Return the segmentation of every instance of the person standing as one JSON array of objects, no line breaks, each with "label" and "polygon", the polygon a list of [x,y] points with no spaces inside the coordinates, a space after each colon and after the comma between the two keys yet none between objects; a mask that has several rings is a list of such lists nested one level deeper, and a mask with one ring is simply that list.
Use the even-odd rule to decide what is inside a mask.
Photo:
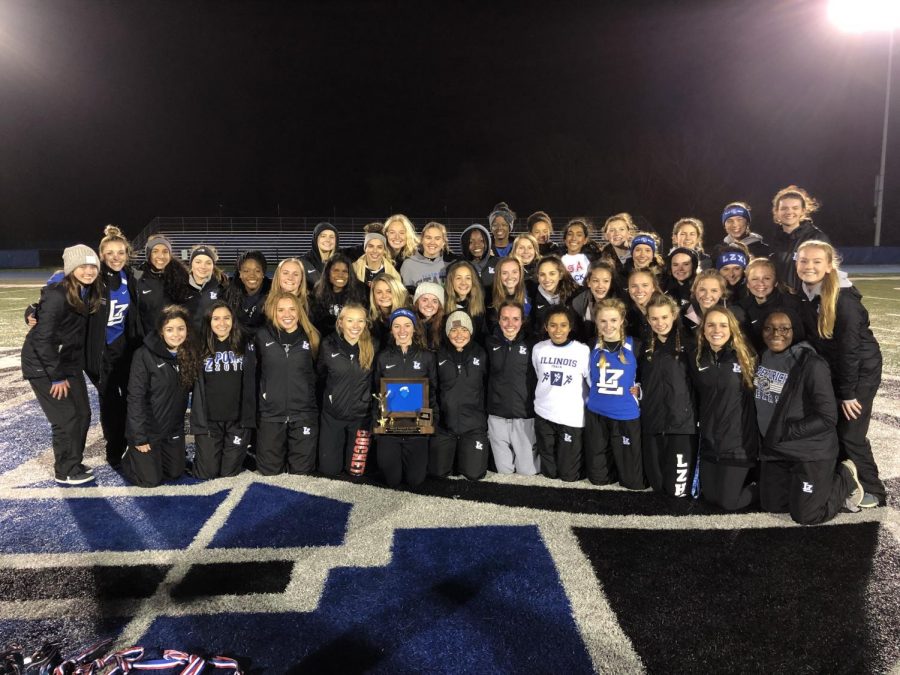
[{"label": "person standing", "polygon": [[802,188],[795,185],[790,185],[778,191],[772,201],[772,213],[776,228],[772,241],[770,257],[775,264],[777,279],[791,289],[800,290],[801,281],[797,273],[797,255],[800,245],[806,241],[813,240],[830,243],[830,240],[824,232],[814,225],[811,215],[819,209],[819,203]]}]

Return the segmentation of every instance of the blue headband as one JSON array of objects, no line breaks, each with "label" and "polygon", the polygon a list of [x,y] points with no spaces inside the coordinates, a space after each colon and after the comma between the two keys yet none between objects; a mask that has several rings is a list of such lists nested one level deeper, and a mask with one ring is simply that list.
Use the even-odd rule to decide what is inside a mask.
[{"label": "blue headband", "polygon": [[745,207],[738,205],[730,205],[722,212],[722,221],[723,225],[728,218],[737,216],[738,217],[742,217],[747,220],[748,225],[751,221],[751,216],[749,211]]},{"label": "blue headband", "polygon": [[391,313],[390,318],[390,326],[397,318],[404,317],[410,319],[414,326],[415,326],[417,322],[415,314],[411,310],[404,308],[398,308]]},{"label": "blue headband", "polygon": [[728,251],[719,255],[716,261],[716,269],[719,270],[723,267],[729,265],[738,265],[743,269],[745,269],[748,263],[747,257],[742,251]]},{"label": "blue headband", "polygon": [[649,235],[637,235],[632,239],[631,243],[630,248],[632,252],[636,246],[641,244],[649,246],[652,250],[655,255],[656,251],[656,243],[654,239]]}]

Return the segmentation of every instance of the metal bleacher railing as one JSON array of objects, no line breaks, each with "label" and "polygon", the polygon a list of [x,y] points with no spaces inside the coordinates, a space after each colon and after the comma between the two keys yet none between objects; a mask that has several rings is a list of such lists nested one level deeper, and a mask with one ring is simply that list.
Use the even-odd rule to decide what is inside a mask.
[{"label": "metal bleacher railing", "polygon": [[[312,230],[320,222],[329,222],[340,232],[340,247],[362,245],[364,237],[364,227],[371,222],[383,222],[384,218],[330,217],[155,217],[133,240],[136,259],[143,260],[146,243],[149,237],[160,232],[172,242],[176,257],[186,260],[192,246],[203,242],[216,247],[222,264],[233,264],[243,252],[253,249],[261,250],[270,260],[279,260],[287,257],[304,255],[310,250]],[[456,254],[460,252],[460,236],[463,230],[474,222],[486,225],[486,218],[410,218],[418,232],[424,224],[433,220],[443,223],[447,227],[450,247]],[[569,218],[559,218],[552,239],[561,242],[561,224],[567,222]],[[512,233],[513,237],[524,230],[524,221],[518,219]]]}]

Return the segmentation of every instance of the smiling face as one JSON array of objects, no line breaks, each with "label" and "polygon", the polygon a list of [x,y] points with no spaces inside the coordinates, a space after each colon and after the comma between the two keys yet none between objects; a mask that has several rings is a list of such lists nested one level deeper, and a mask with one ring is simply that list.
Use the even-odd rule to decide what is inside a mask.
[{"label": "smiling face", "polygon": [[389,284],[383,280],[379,280],[373,283],[372,292],[376,306],[383,311],[392,309],[393,298]]},{"label": "smiling face", "polygon": [[292,261],[286,261],[281,264],[277,274],[277,279],[278,285],[282,291],[294,294],[296,294],[300,286],[304,269],[296,262]]},{"label": "smiling face", "polygon": [[394,220],[389,224],[385,234],[388,244],[395,254],[400,252],[405,248],[407,241],[407,232],[405,226],[399,221]]},{"label": "smiling face", "polygon": [[246,259],[241,263],[238,274],[241,281],[248,295],[253,295],[261,288],[264,276],[263,269],[259,262],[253,259]]},{"label": "smiling face", "polygon": [[337,238],[336,237],[336,233],[332,230],[326,229],[321,231],[317,239],[317,246],[321,254],[329,255],[335,251]]},{"label": "smiling face", "polygon": [[607,225],[605,233],[607,239],[614,247],[622,249],[627,246],[629,230],[627,223],[623,220],[614,220]]},{"label": "smiling face", "polygon": [[643,269],[649,267],[654,258],[654,254],[653,250],[649,245],[643,244],[637,244],[632,251],[632,258],[635,269]]},{"label": "smiling face", "polygon": [[547,294],[554,295],[558,288],[561,276],[559,269],[555,264],[549,262],[540,264],[538,272],[538,281],[540,286]]},{"label": "smiling face", "polygon": [[416,302],[416,307],[418,311],[424,318],[429,319],[435,315],[440,307],[440,302],[437,297],[429,293],[424,293]]},{"label": "smiling face", "polygon": [[629,282],[628,293],[632,300],[637,306],[641,308],[645,307],[651,296],[654,290],[653,277],[647,273],[639,273],[630,275]]},{"label": "smiling face", "polygon": [[718,279],[705,278],[699,282],[695,293],[698,304],[703,309],[707,309],[717,304],[721,299],[723,295],[722,285]]},{"label": "smiling face", "polygon": [[690,278],[693,272],[693,262],[690,256],[684,253],[678,253],[673,256],[670,263],[672,277],[682,282]]},{"label": "smiling face", "polygon": [[731,337],[727,316],[723,313],[718,311],[711,311],[707,313],[703,326],[704,337],[710,345],[713,351],[718,351],[727,344]]},{"label": "smiling face", "polygon": [[513,255],[518,258],[523,265],[527,265],[534,261],[537,255],[537,252],[532,244],[528,239],[523,238],[519,239],[513,251]]},{"label": "smiling face", "polygon": [[161,335],[167,347],[171,350],[176,350],[185,342],[187,335],[187,327],[184,320],[178,316],[165,322],[161,330]]},{"label": "smiling face", "polygon": [[548,222],[541,220],[533,222],[530,232],[535,237],[539,244],[544,244],[549,243],[552,232],[551,226]]},{"label": "smiling face", "polygon": [[621,340],[622,336],[623,318],[617,310],[610,308],[606,308],[599,311],[596,318],[596,324],[598,333],[605,341],[614,342]]},{"label": "smiling face", "polygon": [[448,336],[450,343],[460,352],[471,340],[471,334],[467,328],[462,326],[455,326],[450,329]]},{"label": "smiling face", "polygon": [[441,252],[445,242],[443,233],[439,228],[433,227],[425,229],[422,236],[422,246],[424,255],[429,258],[436,258]]},{"label": "smiling face", "polygon": [[335,293],[339,293],[344,291],[348,284],[349,280],[349,268],[347,264],[343,262],[338,262],[331,265],[329,272],[329,280]]},{"label": "smiling face", "polygon": [[214,267],[214,262],[211,257],[202,254],[194,257],[191,263],[191,275],[196,283],[201,285],[208,281],[212,275]]},{"label": "smiling face", "polygon": [[156,244],[151,250],[149,256],[150,263],[155,270],[162,271],[168,264],[171,260],[171,254],[168,247],[162,244]]},{"label": "smiling face", "polygon": [[808,246],[798,252],[796,266],[797,274],[801,281],[809,286],[813,286],[821,282],[827,274],[831,273],[833,269],[833,264],[830,256],[827,250],[817,246]]},{"label": "smiling face", "polygon": [[683,224],[674,235],[673,239],[676,246],[685,248],[694,249],[698,246],[700,235],[699,230],[692,224]]},{"label": "smiling face", "polygon": [[752,295],[759,301],[763,301],[770,296],[775,287],[775,272],[767,265],[753,265],[746,273],[747,281],[747,287]]},{"label": "smiling face", "polygon": [[732,264],[730,265],[725,265],[719,269],[719,273],[726,281],[730,286],[734,286],[740,283],[744,275],[744,268],[736,264]]},{"label": "smiling face", "polygon": [[780,353],[790,347],[793,339],[793,329],[791,320],[789,316],[785,314],[776,312],[767,316],[763,329],[763,339],[768,349],[775,354]]},{"label": "smiling face", "polygon": [[675,320],[671,308],[667,306],[653,306],[648,309],[647,318],[653,332],[658,335],[667,336],[671,331]]},{"label": "smiling face", "polygon": [[469,252],[475,260],[480,260],[485,253],[487,247],[484,235],[479,229],[473,229],[470,233],[468,245]]},{"label": "smiling face", "polygon": [[87,264],[77,266],[71,273],[78,282],[84,285],[90,285],[95,281],[99,273],[97,265]]},{"label": "smiling face", "polygon": [[365,313],[362,309],[353,307],[349,308],[345,307],[341,311],[340,315],[337,322],[337,331],[346,341],[352,345],[356,344],[366,326],[366,317]]},{"label": "smiling face", "polygon": [[112,271],[117,272],[121,271],[127,262],[127,248],[124,242],[114,240],[105,244],[101,249],[100,254],[103,261]]},{"label": "smiling face", "polygon": [[280,298],[277,303],[275,312],[276,316],[276,323],[278,327],[286,332],[290,333],[296,330],[298,325],[299,315],[296,303],[292,298]]},{"label": "smiling face", "polygon": [[379,239],[373,237],[365,246],[365,255],[367,265],[372,269],[380,269],[384,258],[385,248],[384,243]]},{"label": "smiling face", "polygon": [[778,201],[776,212],[776,217],[777,221],[785,232],[791,232],[799,226],[804,213],[804,203],[802,199],[795,197],[785,197]]},{"label": "smiling face", "polygon": [[233,322],[233,316],[231,311],[225,307],[218,307],[213,312],[210,318],[210,322],[212,333],[220,340],[226,340],[231,333]]},{"label": "smiling face", "polygon": [[473,283],[472,271],[467,266],[460,266],[454,270],[451,281],[452,287],[457,296],[461,300],[467,298],[472,289]]},{"label": "smiling face", "polygon": [[747,233],[749,229],[749,224],[746,218],[742,216],[731,216],[722,224],[727,234],[736,240],[742,239]]},{"label": "smiling face", "polygon": [[593,270],[587,280],[587,285],[594,299],[598,301],[607,297],[612,281],[612,274],[606,269],[599,268]]},{"label": "smiling face", "polygon": [[510,230],[510,224],[501,216],[497,216],[492,222],[490,227],[493,238],[500,245],[506,245]]},{"label": "smiling face", "polygon": [[501,331],[506,339],[510,340],[514,339],[521,329],[523,321],[522,311],[518,307],[506,306],[501,308],[499,316],[499,323]]},{"label": "smiling face", "polygon": [[565,344],[571,331],[571,326],[567,315],[563,313],[553,313],[548,317],[547,324],[547,332],[552,342],[557,345]]},{"label": "smiling face", "polygon": [[587,240],[587,236],[583,228],[579,226],[573,226],[568,228],[564,239],[567,249],[568,254],[573,255],[580,253]]},{"label": "smiling face", "polygon": [[500,265],[498,272],[501,283],[508,294],[514,293],[521,279],[520,266],[514,261],[506,261]]},{"label": "smiling face", "polygon": [[391,333],[396,344],[401,347],[408,347],[412,344],[414,329],[413,323],[409,318],[400,316],[391,323]]}]

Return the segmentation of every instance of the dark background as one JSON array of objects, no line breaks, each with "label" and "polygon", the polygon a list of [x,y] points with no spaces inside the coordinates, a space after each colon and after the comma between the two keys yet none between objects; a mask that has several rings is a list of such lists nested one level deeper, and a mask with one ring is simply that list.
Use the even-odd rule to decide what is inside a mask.
[{"label": "dark background", "polygon": [[[472,217],[484,222],[496,201],[505,200],[523,217],[540,208],[560,217],[585,213],[600,218],[625,209],[667,235],[678,217],[698,215],[718,239],[721,208],[732,199],[747,199],[754,208],[754,230],[771,233],[770,200],[776,189],[794,182],[805,187],[824,204],[815,221],[840,244],[872,244],[874,182],[879,163],[888,47],[887,34],[845,35],[827,21],[825,2],[780,1],[523,3],[443,2],[250,2],[55,0],[0,0],[0,246],[98,241],[103,224],[114,221],[133,237],[155,216],[385,216],[398,210],[416,217]],[[900,124],[890,127],[883,244],[900,244]]]}]

